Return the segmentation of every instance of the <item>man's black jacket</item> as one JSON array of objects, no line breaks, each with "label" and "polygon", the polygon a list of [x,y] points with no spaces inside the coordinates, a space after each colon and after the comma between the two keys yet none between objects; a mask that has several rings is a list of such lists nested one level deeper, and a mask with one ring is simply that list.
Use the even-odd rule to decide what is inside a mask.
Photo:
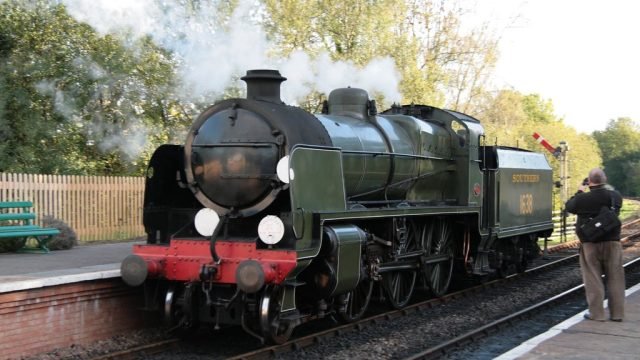
[{"label": "man's black jacket", "polygon": [[[608,189],[603,185],[591,186],[589,192],[578,193],[568,200],[565,206],[566,211],[578,215],[576,226],[576,231],[579,238],[582,236],[580,226],[599,213],[602,207],[610,207],[612,197],[617,215],[622,205],[622,196],[617,191]],[[618,227],[609,234],[607,240],[612,241],[620,240],[620,228]]]}]

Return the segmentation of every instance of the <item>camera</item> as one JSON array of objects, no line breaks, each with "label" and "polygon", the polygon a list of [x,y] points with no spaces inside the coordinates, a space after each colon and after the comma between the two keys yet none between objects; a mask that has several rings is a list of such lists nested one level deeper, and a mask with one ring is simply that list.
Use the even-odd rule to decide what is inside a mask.
[{"label": "camera", "polygon": [[582,180],[582,184],[583,186],[587,186],[589,185],[589,181],[588,177],[586,178],[584,178],[583,182]]}]

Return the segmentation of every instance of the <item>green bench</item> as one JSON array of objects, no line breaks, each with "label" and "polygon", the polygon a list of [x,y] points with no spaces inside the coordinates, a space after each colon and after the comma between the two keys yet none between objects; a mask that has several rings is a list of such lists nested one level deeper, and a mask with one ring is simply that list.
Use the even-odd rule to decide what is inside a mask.
[{"label": "green bench", "polygon": [[[32,211],[33,204],[29,201],[19,201],[17,202],[0,202],[0,242],[4,239],[16,239],[18,252],[33,252],[48,253],[47,242],[54,236],[61,232],[55,228],[45,228],[32,224],[36,217]],[[26,241],[30,239],[35,239],[37,246],[29,246]]]}]

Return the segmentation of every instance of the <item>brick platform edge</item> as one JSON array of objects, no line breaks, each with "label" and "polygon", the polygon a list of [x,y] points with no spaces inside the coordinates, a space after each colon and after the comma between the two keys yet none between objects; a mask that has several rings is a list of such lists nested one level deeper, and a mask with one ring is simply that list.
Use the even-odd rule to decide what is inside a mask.
[{"label": "brick platform edge", "polygon": [[142,288],[128,288],[120,278],[90,281],[5,293],[0,293],[0,358],[5,359],[18,358],[47,352],[57,348],[67,347],[73,345],[87,345],[98,340],[104,339],[149,325],[145,319],[145,314],[141,309],[143,305]]}]

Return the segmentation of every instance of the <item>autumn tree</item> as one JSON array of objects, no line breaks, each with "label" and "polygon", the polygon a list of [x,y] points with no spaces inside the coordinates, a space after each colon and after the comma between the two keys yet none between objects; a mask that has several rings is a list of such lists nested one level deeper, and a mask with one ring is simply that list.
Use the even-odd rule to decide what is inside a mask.
[{"label": "autumn tree", "polygon": [[473,111],[473,106],[480,102],[486,86],[492,75],[498,57],[497,46],[499,38],[496,31],[487,23],[464,27],[466,14],[474,10],[462,7],[460,2],[428,0],[408,0],[409,16],[407,20],[412,29],[410,36],[418,41],[419,47],[417,55],[420,60],[419,66],[422,80],[440,91],[448,108],[467,113]]},{"label": "autumn tree", "polygon": [[[472,114],[482,121],[486,134],[487,143],[518,147],[544,153],[553,170],[555,181],[560,181],[560,161],[539,145],[532,136],[534,132],[538,132],[555,147],[564,141],[569,146],[568,159],[568,178],[565,180],[570,194],[575,192],[580,181],[588,172],[593,167],[601,166],[602,160],[599,147],[595,140],[589,135],[577,132],[574,128],[568,126],[555,114],[553,104],[550,100],[545,99],[538,94],[523,94],[514,90],[503,90],[496,93],[493,98],[487,97],[478,114]],[[560,189],[554,189],[554,208],[561,209]]]},{"label": "autumn tree", "polygon": [[296,51],[303,51],[313,56],[325,51],[335,60],[347,60],[362,66],[376,57],[389,56],[393,58],[402,78],[400,87],[404,103],[417,103],[450,107],[461,110],[482,92],[483,87],[495,64],[497,39],[485,25],[468,31],[462,25],[463,9],[456,3],[431,0],[409,0],[401,1],[379,0],[316,1],[310,0],[264,0],[266,12],[265,26],[271,38],[278,46],[278,54],[285,57]]}]

